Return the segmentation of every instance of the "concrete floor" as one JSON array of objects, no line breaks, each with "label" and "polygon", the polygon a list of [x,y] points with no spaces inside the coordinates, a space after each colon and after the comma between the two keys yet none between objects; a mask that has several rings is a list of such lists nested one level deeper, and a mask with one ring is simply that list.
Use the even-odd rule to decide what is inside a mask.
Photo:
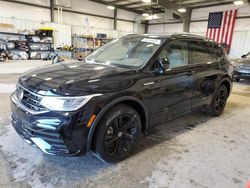
[{"label": "concrete floor", "polygon": [[[217,118],[211,118],[200,113],[196,113],[168,123],[155,129],[152,134],[142,139],[135,153],[128,159],[117,164],[107,164],[98,160],[91,153],[84,157],[70,158],[50,156],[44,154],[39,150],[28,145],[19,137],[10,125],[10,119],[9,96],[13,89],[20,72],[18,66],[14,66],[17,71],[5,71],[5,74],[0,73],[0,99],[1,103],[0,108],[0,187],[94,187],[98,187],[103,188],[114,187],[142,188],[146,187],[153,188],[163,187],[176,188],[243,188],[250,180],[250,117],[250,82],[246,81],[234,84],[234,88],[223,115]],[[0,72],[3,70],[0,63]]]}]

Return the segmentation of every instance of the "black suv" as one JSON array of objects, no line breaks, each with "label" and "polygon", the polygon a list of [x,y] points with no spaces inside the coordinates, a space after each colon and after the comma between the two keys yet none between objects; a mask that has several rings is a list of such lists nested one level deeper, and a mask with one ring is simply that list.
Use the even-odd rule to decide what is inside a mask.
[{"label": "black suv", "polygon": [[12,124],[20,136],[29,143],[35,145],[47,154],[72,156],[86,153],[92,151],[100,158],[109,162],[119,161],[127,157],[136,146],[142,133],[148,133],[152,128],[165,122],[197,110],[205,110],[213,116],[221,115],[232,87],[232,77],[233,69],[222,47],[218,44],[201,37],[187,34],[177,34],[173,35],[129,35],[112,41],[95,51],[86,58],[84,62],[72,63],[60,63],[28,72],[20,77],[15,92],[11,95]]}]

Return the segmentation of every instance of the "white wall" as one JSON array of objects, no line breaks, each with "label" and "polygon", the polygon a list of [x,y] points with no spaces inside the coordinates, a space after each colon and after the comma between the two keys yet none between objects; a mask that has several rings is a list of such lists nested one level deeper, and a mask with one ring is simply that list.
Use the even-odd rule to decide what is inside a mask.
[{"label": "white wall", "polygon": [[31,3],[44,6],[49,6],[50,2],[50,0],[31,0],[33,1],[29,0],[18,0],[18,1],[27,3]]},{"label": "white wall", "polygon": [[233,4],[229,5],[227,5],[211,7],[196,9],[195,8],[192,12],[192,16],[191,18],[192,20],[201,19],[207,19],[209,14],[209,12],[223,11],[227,10],[238,9],[238,16],[245,16],[250,15],[250,6],[247,4],[240,6],[236,6]]},{"label": "white wall", "polygon": [[16,28],[8,32],[18,32],[18,30],[25,30],[25,29],[29,30],[33,30],[38,29],[42,27],[49,27],[54,29],[54,43],[55,47],[57,47],[61,44],[66,44],[71,45],[71,27],[70,25],[51,23],[43,23],[42,25],[40,21],[31,21],[23,19],[10,18],[6,17],[0,17],[0,23],[6,23],[15,25]]},{"label": "white wall", "polygon": [[[39,8],[37,7],[24,5],[13,3],[2,1],[0,1],[0,16],[3,17],[14,17],[22,19],[26,19],[36,21],[50,21],[50,13],[49,9]],[[39,2],[38,4],[40,4]]]},{"label": "white wall", "polygon": [[[207,28],[207,22],[209,21],[201,21],[195,22],[193,21],[201,20],[207,20],[210,12],[223,11],[227,10],[238,9],[238,17],[246,16],[250,16],[250,6],[246,4],[243,6],[236,6],[232,4],[233,5],[228,5],[220,6],[195,9],[192,12],[191,20],[194,22],[191,22],[190,27],[190,33],[196,34],[198,35],[205,36],[205,35]],[[242,19],[238,19],[236,20],[235,31],[233,37],[232,45],[230,55],[232,57],[239,57],[243,54],[250,50],[250,18],[246,18]],[[181,23],[174,23],[176,24],[170,23],[172,24],[149,25],[149,33],[167,33],[182,32],[183,30],[183,24]]]},{"label": "white wall", "polygon": [[150,24],[149,28],[148,32],[150,33],[163,34],[172,34],[178,32],[182,32],[183,30],[183,24],[181,23],[169,23],[167,24],[151,25]]},{"label": "white wall", "polygon": [[[144,25],[137,22],[139,19],[140,15],[130,12],[118,9],[118,19],[129,20],[127,21],[123,21],[119,20],[117,24],[117,30],[119,31],[114,32],[113,27],[114,23],[113,22],[114,10],[107,9],[106,6],[101,4],[92,2],[87,0],[71,0],[70,6],[66,9],[87,13],[86,15],[77,13],[72,13],[63,11],[63,15],[62,24],[70,25],[73,26],[72,33],[79,34],[90,34],[98,32],[107,33],[111,37],[119,36],[123,34],[132,33],[144,33]],[[50,11],[49,9],[31,6],[8,2],[0,1],[0,17],[13,17],[19,19],[23,19],[38,22],[44,21],[46,22],[50,22]],[[31,3],[40,5],[45,6],[49,6],[49,0],[19,0],[27,3]],[[96,16],[91,16],[87,15],[87,14],[102,15],[100,16],[111,17],[109,18],[104,18]],[[58,22],[57,13],[55,9],[55,21]],[[17,28],[21,29],[18,24]],[[129,21],[134,21],[136,21],[135,23]]]},{"label": "white wall", "polygon": [[[233,39],[230,54],[231,57],[239,57],[244,54],[248,51],[250,51],[250,18],[245,18],[247,19],[238,19],[236,20],[235,31],[233,35]],[[248,5],[240,6],[236,6],[232,4],[233,5],[228,5],[213,7],[203,8],[199,9],[195,9],[192,11],[192,15],[191,20],[195,20],[208,19],[209,12],[223,11],[227,10],[238,9],[238,13],[237,17],[248,16],[250,16],[250,6]],[[198,35],[206,36],[205,35],[207,28],[207,21],[202,21],[204,22],[192,22],[190,28],[190,32],[196,34],[200,34]]]},{"label": "white wall", "polygon": [[[227,10],[238,9],[238,17],[243,16],[250,16],[250,6],[248,5],[241,6],[229,5],[225,5],[223,6],[211,7],[198,9],[194,9],[192,12],[192,15],[191,20],[193,21],[195,20],[208,19],[209,12],[223,11]],[[203,22],[193,22],[191,23],[190,32],[201,32],[205,33],[207,29],[207,21]],[[235,31],[249,30],[250,28],[250,19],[238,19],[236,20]]]},{"label": "white wall", "polygon": [[95,14],[105,16],[113,17],[113,10],[107,9],[106,6],[98,3],[93,2],[86,0],[71,0],[71,7],[70,9],[77,11],[93,14]]}]

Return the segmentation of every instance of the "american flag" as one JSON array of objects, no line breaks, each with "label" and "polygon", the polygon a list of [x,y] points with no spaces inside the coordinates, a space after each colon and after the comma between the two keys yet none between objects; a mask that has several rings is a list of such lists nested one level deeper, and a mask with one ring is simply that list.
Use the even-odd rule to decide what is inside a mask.
[{"label": "american flag", "polygon": [[237,12],[237,8],[236,10],[232,10],[221,12],[214,12],[209,14],[208,25],[207,31],[206,33],[206,37],[213,40],[214,41],[223,44],[223,43],[227,45],[229,49],[230,49],[236,20]]}]

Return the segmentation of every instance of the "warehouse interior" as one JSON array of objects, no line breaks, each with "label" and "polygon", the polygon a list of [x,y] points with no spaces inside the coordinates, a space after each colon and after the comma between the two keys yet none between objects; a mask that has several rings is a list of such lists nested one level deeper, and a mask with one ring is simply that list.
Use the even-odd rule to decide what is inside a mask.
[{"label": "warehouse interior", "polygon": [[[80,47],[76,45],[79,37],[89,37],[106,38],[98,43],[101,43],[127,34],[136,33],[148,33],[167,34],[185,32],[190,32],[199,35],[204,36],[207,29],[207,21],[209,12],[223,11],[225,10],[238,9],[237,17],[231,49],[230,53],[231,57],[239,57],[248,52],[250,46],[249,41],[244,39],[250,37],[249,30],[250,27],[249,22],[249,6],[247,1],[242,5],[236,5],[231,1],[164,1],[146,3],[139,1],[87,1],[83,3],[80,1],[58,1],[52,2],[47,0],[45,1],[1,1],[0,23],[4,23],[6,25],[1,27],[1,32],[32,34],[41,28],[49,28],[53,29],[53,41],[54,49],[59,48],[64,46],[69,47],[73,45],[73,47]],[[63,56],[72,57],[75,55],[66,52]],[[108,4],[117,7],[113,10],[107,8]],[[185,13],[177,12],[184,6]],[[243,40],[245,41],[244,45],[241,45]]]},{"label": "warehouse interior", "polygon": [[[84,156],[74,157],[50,156],[27,144],[20,138],[11,125],[11,117],[10,96],[15,90],[19,77],[32,70],[58,63],[82,62],[89,54],[93,53],[103,45],[127,35],[136,34],[154,37],[154,35],[167,36],[178,33],[185,35],[196,35],[209,38],[212,40],[219,39],[222,46],[224,38],[229,61],[234,65],[246,58],[250,65],[250,0],[89,0],[0,0],[0,154],[0,187],[103,187],[116,187],[183,188],[211,188],[221,188],[250,187],[250,164],[249,160],[250,144],[249,116],[250,110],[250,79],[233,80],[233,88],[224,112],[220,117],[212,118],[199,111],[174,120],[157,127],[148,135],[143,135],[138,147],[129,158],[118,163],[112,164],[99,160],[91,152]],[[215,32],[209,36],[209,13],[228,12],[227,27],[225,37]]]}]

